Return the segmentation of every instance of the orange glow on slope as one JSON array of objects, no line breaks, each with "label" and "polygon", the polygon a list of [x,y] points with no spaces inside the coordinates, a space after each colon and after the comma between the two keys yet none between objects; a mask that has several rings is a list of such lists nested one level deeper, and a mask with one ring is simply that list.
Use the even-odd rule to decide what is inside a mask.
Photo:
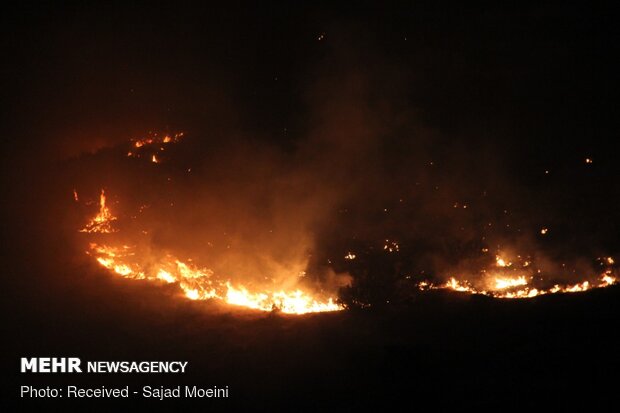
[{"label": "orange glow on slope", "polygon": [[102,189],[100,194],[100,198],[99,202],[100,208],[98,214],[94,218],[89,221],[85,227],[80,230],[80,232],[95,233],[108,233],[117,232],[112,227],[111,222],[117,219],[115,216],[113,216],[106,204],[106,198],[104,190]]},{"label": "orange glow on slope", "polygon": [[[215,274],[212,270],[195,265],[191,260],[185,260],[166,254],[160,257],[153,256],[151,251],[145,252],[134,246],[116,244],[112,239],[98,244],[91,243],[87,253],[101,265],[112,273],[127,279],[146,280],[157,283],[176,285],[184,297],[193,300],[215,299],[233,305],[264,311],[280,311],[284,313],[297,314],[342,310],[343,306],[336,302],[334,295],[316,293],[295,284],[285,287],[268,282],[267,286],[233,281]],[[612,257],[597,258],[605,271],[597,277],[592,275],[575,283],[555,284],[545,283],[531,257],[524,258],[498,251],[494,261],[486,246],[481,249],[482,253],[488,253],[489,260],[484,269],[464,273],[457,273],[442,284],[434,284],[428,280],[421,281],[416,285],[420,290],[445,289],[471,294],[481,294],[496,298],[529,298],[548,294],[581,292],[610,286],[618,282],[609,266],[616,264]],[[131,149],[126,156],[149,160],[153,163],[165,162],[168,157],[157,157],[168,145],[176,143],[183,137],[183,133],[159,135],[151,133],[147,138],[132,141]],[[117,219],[109,209],[105,192],[102,188],[99,198],[99,212],[78,232],[106,234],[118,232],[112,225]],[[387,254],[400,254],[399,242],[389,239],[382,239],[379,247]],[[363,253],[358,256],[349,250],[343,258],[348,261],[361,260]],[[548,228],[544,227],[539,231],[542,236],[548,234]],[[78,193],[74,188],[73,199],[78,202]],[[140,230],[142,234],[150,233],[150,228]],[[148,206],[143,204],[139,209],[140,214]]]},{"label": "orange glow on slope", "polygon": [[155,260],[156,264],[151,264],[143,267],[136,259],[137,254],[135,249],[128,246],[114,247],[92,243],[87,253],[95,258],[100,265],[123,277],[130,279],[157,281],[169,284],[177,284],[185,297],[194,300],[219,299],[229,304],[264,311],[278,311],[291,314],[300,314],[342,310],[341,306],[335,303],[333,297],[323,300],[315,297],[310,293],[301,289],[288,290],[259,289],[251,290],[248,286],[240,285],[233,285],[229,280],[217,280],[211,270],[187,263],[170,256]]},{"label": "orange glow on slope", "polygon": [[[279,311],[292,314],[302,314],[314,312],[336,311],[344,308],[332,297],[320,298],[300,288],[289,290],[274,288],[265,288],[233,283],[229,280],[215,277],[213,271],[180,260],[169,255],[144,262],[139,251],[135,247],[103,245],[92,243],[87,253],[95,258],[98,263],[112,272],[127,279],[147,280],[172,284],[177,284],[185,297],[192,300],[219,299],[229,304],[264,311]],[[581,292],[613,285],[618,281],[612,274],[612,270],[608,269],[599,277],[598,281],[584,281],[579,283],[563,285],[556,284],[549,288],[533,287],[531,275],[517,273],[527,271],[532,274],[532,262],[528,259],[515,266],[500,255],[496,255],[495,260],[496,271],[492,271],[484,277],[485,288],[476,287],[480,282],[471,282],[465,279],[449,278],[445,284],[435,285],[427,281],[420,282],[417,287],[422,290],[444,289],[473,294],[480,294],[498,298],[529,298],[548,294]],[[80,232],[105,234],[115,232],[111,225],[116,218],[107,206],[105,193],[102,189],[100,196],[99,212]],[[612,256],[600,260],[609,265],[614,263]],[[355,258],[354,254],[348,253],[345,259],[351,260]],[[391,242],[392,251],[396,250],[398,244]]]},{"label": "orange glow on slope", "polygon": [[[616,284],[618,280],[612,267],[615,263],[613,257],[600,257],[596,260],[604,267],[602,271],[584,276],[579,282],[562,284],[546,282],[544,277],[531,256],[513,255],[510,261],[505,253],[498,253],[495,257],[495,261],[486,268],[460,275],[451,277],[442,284],[435,284],[426,279],[417,283],[417,288],[422,291],[443,289],[472,294],[484,295],[496,298],[512,299],[517,298],[530,298],[543,295],[562,293],[577,293],[610,286]],[[483,253],[488,252],[488,248],[482,248]]]},{"label": "orange glow on slope", "polygon": [[596,288],[602,288],[607,287],[616,283],[617,279],[607,274],[602,274],[597,283],[591,283],[587,281],[580,283],[561,286],[557,284],[550,288],[544,289],[540,289],[528,286],[523,277],[511,280],[503,279],[495,279],[496,287],[488,290],[474,288],[468,281],[460,281],[452,276],[445,284],[439,285],[434,285],[424,281],[418,284],[420,290],[445,289],[461,292],[484,295],[496,298],[530,298],[548,294],[584,292]]},{"label": "orange glow on slope", "polygon": [[[151,252],[145,253],[134,247],[126,245],[119,246],[90,243],[87,254],[92,256],[99,264],[115,274],[127,279],[146,280],[178,285],[184,297],[194,300],[219,299],[229,304],[264,311],[278,311],[291,314],[301,314],[318,312],[337,311],[343,309],[332,297],[320,298],[310,292],[298,287],[291,290],[280,288],[264,288],[240,284],[233,284],[230,280],[217,278],[210,269],[199,267],[190,262],[184,262],[167,254],[161,257],[153,257]],[[116,231],[111,227],[111,222],[117,219],[107,206],[105,192],[101,190],[99,213],[79,232],[108,234]]]}]

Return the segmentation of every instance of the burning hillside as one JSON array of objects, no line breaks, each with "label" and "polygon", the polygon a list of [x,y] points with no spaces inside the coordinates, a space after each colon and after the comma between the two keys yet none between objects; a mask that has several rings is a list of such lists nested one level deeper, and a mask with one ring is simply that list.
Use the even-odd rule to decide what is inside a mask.
[{"label": "burning hillside", "polygon": [[[336,303],[336,292],[317,291],[302,282],[305,275],[302,264],[294,264],[286,269],[296,268],[296,272],[286,273],[284,267],[276,269],[280,274],[268,274],[260,279],[254,276],[249,279],[230,278],[223,274],[197,264],[193,258],[177,258],[166,248],[153,248],[148,235],[153,231],[152,222],[142,214],[152,206],[144,204],[124,217],[117,217],[111,210],[105,189],[101,189],[98,201],[89,201],[90,206],[98,206],[98,211],[79,232],[98,236],[88,242],[89,248],[87,252],[101,265],[116,274],[128,279],[147,280],[167,284],[177,284],[185,297],[194,300],[219,299],[229,304],[257,310],[299,314],[342,310],[342,306]],[[127,152],[127,157],[158,164],[166,159],[165,150],[169,145],[178,142],[183,136],[182,132],[171,135],[150,134],[148,138],[131,140],[132,151]],[[74,202],[80,202],[79,194],[74,190]],[[208,241],[205,246],[208,251],[213,244]],[[130,221],[130,225],[122,224],[123,219]],[[165,206],[174,208],[174,201]],[[116,226],[118,220],[119,227],[124,227],[122,231]],[[190,173],[192,168],[187,168],[186,173]],[[134,194],[138,199],[142,194]],[[227,244],[226,251],[232,247]],[[172,181],[167,177],[166,182]]]},{"label": "burning hillside", "polygon": [[[299,314],[341,310],[346,307],[388,303],[425,291],[444,289],[499,298],[529,298],[549,294],[582,292],[594,288],[606,287],[616,283],[615,262],[612,256],[594,258],[595,266],[567,269],[566,264],[554,265],[542,254],[525,256],[504,251],[499,245],[493,252],[483,236],[477,252],[469,251],[459,256],[461,262],[427,273],[405,255],[411,252],[412,241],[405,236],[403,241],[387,238],[376,242],[371,239],[343,241],[337,248],[344,252],[340,257],[309,241],[303,242],[289,258],[273,252],[273,245],[280,247],[295,237],[315,239],[306,229],[298,229],[289,217],[283,220],[295,229],[282,240],[270,241],[262,245],[254,232],[241,238],[228,236],[227,230],[221,230],[219,236],[224,244],[216,248],[213,241],[204,241],[200,247],[186,241],[196,239],[195,228],[185,226],[175,227],[186,211],[194,211],[192,197],[171,198],[164,201],[160,194],[147,203],[149,192],[138,185],[131,195],[131,202],[138,207],[122,207],[123,200],[115,197],[122,214],[111,210],[108,193],[101,188],[98,199],[90,199],[85,205],[90,212],[97,206],[97,211],[79,232],[85,233],[88,255],[114,274],[129,279],[177,285],[181,294],[191,300],[221,300],[229,304],[257,310]],[[175,161],[172,145],[181,141],[182,133],[158,135],[152,132],[147,139],[132,139],[126,158],[141,169],[165,167],[166,163]],[[147,173],[165,181],[165,185],[171,187],[188,185],[193,177],[192,167],[180,163],[174,167],[183,173],[168,168],[163,174]],[[393,270],[397,272],[378,280],[377,285],[398,284],[399,293],[374,296],[373,285],[367,279]],[[259,220],[251,226],[265,229],[264,217],[254,218]],[[79,203],[83,196],[73,189],[74,202]],[[467,204],[454,203],[454,209],[467,209]],[[170,197],[179,191],[166,189]],[[545,227],[539,234],[544,237],[549,230]],[[276,215],[270,226],[283,218]],[[165,242],[157,240],[163,234],[168,238]],[[180,245],[174,245],[174,239],[181,240]],[[93,195],[93,188],[85,192]],[[389,214],[388,207],[381,212]]]}]

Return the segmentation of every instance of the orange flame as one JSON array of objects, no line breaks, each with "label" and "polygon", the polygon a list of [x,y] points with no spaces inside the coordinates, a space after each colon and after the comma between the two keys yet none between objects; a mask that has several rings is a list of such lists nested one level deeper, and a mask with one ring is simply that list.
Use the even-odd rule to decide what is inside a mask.
[{"label": "orange flame", "polygon": [[[298,289],[290,291],[280,290],[268,290],[253,292],[246,286],[241,285],[236,287],[229,281],[219,281],[214,279],[212,270],[200,268],[192,264],[183,262],[170,256],[166,256],[158,261],[158,265],[140,265],[135,249],[126,245],[119,247],[91,243],[88,254],[94,256],[97,262],[110,271],[125,278],[132,279],[158,281],[170,284],[178,284],[185,297],[193,300],[220,299],[229,304],[265,311],[271,311],[275,310],[292,314],[302,314],[316,312],[337,311],[344,308],[335,302],[333,298],[322,300],[313,297],[311,293]],[[108,233],[115,232],[111,226],[111,222],[117,219],[111,212],[107,206],[105,193],[103,188],[100,195],[100,206],[99,213],[79,232],[96,233]]]},{"label": "orange flame", "polygon": [[99,203],[100,207],[98,214],[86,224],[86,226],[80,230],[80,232],[95,233],[108,233],[117,232],[112,227],[111,222],[117,219],[115,216],[113,216],[109,209],[106,205],[106,198],[104,190],[102,188],[100,195],[100,199]]},{"label": "orange flame", "polygon": [[99,264],[117,274],[130,279],[143,279],[171,284],[177,283],[184,296],[193,300],[219,299],[229,304],[264,311],[279,311],[290,314],[301,314],[317,312],[337,311],[343,308],[332,298],[321,300],[316,298],[311,294],[299,288],[291,291],[279,290],[260,290],[253,292],[247,286],[239,285],[235,286],[229,281],[219,281],[214,279],[212,270],[198,267],[192,264],[183,262],[172,257],[168,256],[160,260],[158,264],[149,266],[148,271],[134,261],[136,254],[133,248],[126,246],[120,248],[92,243],[88,254],[94,256]]}]

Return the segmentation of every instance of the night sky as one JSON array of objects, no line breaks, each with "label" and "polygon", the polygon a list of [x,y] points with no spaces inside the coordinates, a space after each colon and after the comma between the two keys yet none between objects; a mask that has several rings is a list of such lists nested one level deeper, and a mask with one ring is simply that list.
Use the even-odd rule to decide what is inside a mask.
[{"label": "night sky", "polygon": [[[538,2],[513,6],[410,2],[405,4],[311,2],[302,4],[188,3],[72,3],[61,5],[31,3],[2,11],[2,54],[3,104],[2,177],[3,310],[8,339],[4,371],[34,385],[68,384],[68,377],[18,376],[18,357],[26,355],[77,355],[85,359],[186,359],[196,367],[178,383],[230,383],[239,398],[227,403],[202,403],[202,408],[283,408],[291,403],[311,408],[384,406],[390,400],[405,400],[414,410],[418,401],[495,406],[508,400],[526,406],[537,396],[552,404],[579,394],[585,406],[598,397],[613,402],[617,370],[618,287],[576,295],[507,303],[481,297],[403,294],[396,279],[405,272],[439,278],[486,244],[530,248],[552,267],[586,268],[595,257],[615,256],[620,263],[620,192],[616,142],[618,138],[617,13],[585,2]],[[180,301],[171,290],[116,281],[84,258],[74,230],[84,216],[71,205],[72,188],[92,197],[104,186],[130,203],[136,188],[160,201],[179,197],[178,216],[156,226],[153,245],[171,243],[184,230],[176,246],[199,255],[205,239],[235,243],[244,255],[260,244],[267,255],[295,249],[291,239],[306,238],[312,282],[325,283],[327,270],[352,274],[355,287],[347,297],[373,304],[335,314],[290,318],[267,313],[235,315],[215,305]],[[151,131],[184,132],[187,137],[171,162],[154,172],[115,158],[130,141]],[[400,241],[399,258],[375,259],[373,249],[387,238]],[[124,385],[125,377],[85,377],[80,385]],[[355,268],[341,258],[353,249],[362,257]],[[159,383],[159,377],[130,377],[127,384]],[[368,282],[363,274],[397,268]],[[169,175],[180,183],[174,188],[160,184]],[[181,172],[190,166],[194,175],[183,182]],[[229,239],[218,238],[219,231],[235,232]]]}]

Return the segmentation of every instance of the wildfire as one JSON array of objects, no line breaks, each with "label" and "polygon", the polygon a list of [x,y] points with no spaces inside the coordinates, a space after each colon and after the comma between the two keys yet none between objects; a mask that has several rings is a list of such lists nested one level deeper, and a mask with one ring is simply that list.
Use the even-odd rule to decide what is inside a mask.
[{"label": "wildfire", "polygon": [[[114,273],[127,279],[146,280],[171,284],[177,284],[185,297],[194,300],[219,299],[229,304],[265,311],[278,311],[291,314],[301,314],[317,312],[337,311],[343,309],[333,298],[319,299],[312,294],[299,288],[289,291],[282,289],[263,289],[240,285],[235,285],[229,280],[222,280],[215,277],[213,271],[199,267],[189,262],[184,262],[168,254],[156,260],[151,257],[145,262],[147,254],[143,254],[134,247],[126,245],[115,246],[90,243],[88,252],[99,264]],[[94,233],[116,233],[111,224],[116,218],[107,207],[105,193],[103,189],[100,194],[99,213],[79,232]]]},{"label": "wildfire", "polygon": [[571,293],[582,292],[597,288],[607,287],[616,283],[617,279],[609,274],[612,272],[609,270],[600,276],[598,283],[592,283],[588,281],[570,285],[563,286],[556,284],[551,287],[546,289],[529,286],[529,283],[525,276],[520,276],[515,278],[497,277],[492,280],[493,286],[488,289],[479,289],[473,286],[473,284],[467,281],[459,281],[455,277],[451,277],[445,284],[439,285],[434,285],[424,281],[418,284],[419,290],[440,289],[449,289],[454,291],[491,296],[495,298],[530,298],[542,295],[561,293]]},{"label": "wildfire", "polygon": [[[337,303],[333,297],[324,296],[297,285],[287,288],[271,284],[267,286],[242,283],[225,278],[209,269],[195,264],[192,260],[185,260],[163,252],[159,257],[151,251],[145,251],[135,245],[120,245],[109,243],[90,243],[87,253],[95,259],[97,263],[112,273],[127,279],[144,280],[156,283],[176,285],[183,296],[191,300],[220,300],[228,304],[263,311],[278,311],[289,314],[300,314],[343,310],[343,306]],[[416,285],[421,291],[444,289],[471,294],[479,294],[502,299],[524,299],[548,294],[581,292],[610,286],[618,282],[611,268],[616,263],[611,256],[598,258],[599,265],[603,267],[603,273],[597,278],[593,276],[574,284],[545,284],[533,258],[497,251],[494,262],[489,248],[483,247],[480,251],[491,261],[473,277],[469,279],[461,274],[449,278],[442,284],[434,284],[428,280],[422,280]],[[159,157],[166,146],[177,142],[183,137],[183,133],[162,135],[152,134],[143,139],[133,140],[127,156],[139,158],[144,157],[154,163],[165,161],[167,157]],[[106,234],[118,232],[112,225],[117,219],[108,207],[105,192],[102,188],[99,198],[99,211],[79,232]],[[400,255],[401,247],[397,241],[385,238],[377,247],[385,252]],[[343,258],[349,261],[357,259],[355,254],[349,250]],[[549,230],[545,226],[539,230],[541,235],[546,235]],[[74,202],[79,202],[78,193],[73,189]],[[140,214],[149,205],[143,205],[139,207]],[[462,204],[456,203],[453,207],[460,208]],[[150,232],[142,229],[142,235]],[[464,203],[461,208],[468,208]]]},{"label": "wildfire", "polygon": [[182,132],[171,134],[164,134],[163,136],[157,133],[151,133],[145,138],[132,140],[132,150],[127,151],[127,157],[133,157],[138,158],[145,157],[155,163],[161,163],[158,155],[165,150],[165,145],[179,142],[184,137],[184,133]]},{"label": "wildfire", "polygon": [[464,283],[459,282],[459,281],[455,279],[457,278],[451,277],[445,285],[444,288],[448,288],[456,291],[465,292],[475,292],[477,291],[470,286]]},{"label": "wildfire", "polygon": [[109,233],[116,232],[116,230],[112,228],[111,222],[117,219],[115,216],[113,216],[106,204],[106,198],[104,190],[102,188],[100,195],[100,199],[99,204],[100,208],[98,214],[94,218],[89,221],[85,227],[80,230],[80,232],[95,233]]},{"label": "wildfire", "polygon": [[292,292],[276,291],[278,292],[266,292],[252,293],[243,287],[237,288],[233,287],[230,283],[227,283],[227,289],[225,299],[227,303],[264,311],[278,310],[285,313],[300,314],[312,312],[320,312],[333,311],[341,309],[331,298],[324,302],[318,302],[311,297],[300,290],[296,290]]},{"label": "wildfire", "polygon": [[260,290],[253,292],[248,287],[241,285],[235,285],[229,280],[223,281],[216,279],[212,271],[189,263],[183,262],[171,256],[167,256],[157,261],[157,265],[140,265],[136,259],[138,255],[133,247],[126,246],[120,247],[114,247],[92,243],[87,253],[95,257],[99,264],[119,275],[129,279],[147,280],[172,284],[177,283],[184,296],[193,300],[219,299],[229,304],[264,311],[279,311],[290,314],[302,314],[316,312],[336,311],[343,309],[331,298],[321,300],[314,298],[311,294],[300,289],[296,289],[292,291],[276,290]]},{"label": "wildfire", "polygon": [[439,285],[434,285],[424,280],[417,285],[420,290],[429,290],[446,289],[473,294],[485,295],[496,298],[504,298],[508,299],[517,298],[530,298],[542,295],[560,293],[568,293],[583,292],[595,288],[603,288],[615,284],[617,279],[607,274],[603,274],[600,278],[598,283],[594,284],[587,281],[578,284],[561,286],[557,284],[550,288],[546,289],[541,289],[527,286],[528,282],[524,277],[518,277],[514,279],[498,278],[494,279],[495,285],[493,288],[487,290],[475,288],[469,281],[460,281],[452,276],[445,284]]},{"label": "wildfire", "polygon": [[[230,304],[263,311],[279,311],[290,314],[300,314],[343,310],[342,306],[331,297],[319,299],[312,294],[299,288],[293,290],[253,288],[217,278],[211,270],[199,267],[190,262],[184,262],[169,255],[146,262],[140,262],[142,254],[133,247],[125,245],[119,246],[103,245],[91,243],[87,253],[95,258],[99,264],[114,273],[127,279],[146,280],[171,284],[177,284],[184,296],[192,300],[218,299]],[[482,288],[476,283],[454,277],[449,278],[445,284],[436,285],[424,280],[417,285],[420,290],[444,289],[473,294],[480,294],[498,298],[530,298],[546,294],[582,292],[595,288],[607,287],[616,283],[617,279],[612,274],[612,270],[608,269],[602,274],[597,282],[584,281],[576,284],[562,285],[556,284],[548,288],[531,285],[532,279],[523,274],[515,276],[514,271],[530,271],[531,261],[526,259],[520,266],[512,267],[514,263],[496,254],[495,264],[498,269],[496,274],[488,273],[485,283],[486,287]],[[106,196],[103,189],[100,194],[99,211],[80,232],[105,234],[115,232],[111,223],[116,219],[106,204]],[[395,252],[399,250],[398,243],[387,240],[384,249],[388,252]],[[610,266],[615,263],[612,257],[607,257],[602,261]],[[344,259],[351,260],[356,258],[355,254],[348,252]]]},{"label": "wildfire", "polygon": [[133,140],[133,146],[138,149],[138,148],[142,148],[147,146],[160,144],[165,143],[178,142],[184,136],[183,132],[176,133],[171,135],[166,133],[163,137],[159,134],[150,132],[148,137],[140,139]]},{"label": "wildfire", "polygon": [[495,289],[500,290],[513,287],[526,285],[527,281],[524,275],[513,279],[509,278],[495,278]]},{"label": "wildfire", "polygon": [[[479,275],[473,277],[469,280],[462,275],[458,277],[452,276],[442,284],[434,284],[426,279],[417,283],[418,289],[422,291],[444,289],[473,294],[478,294],[503,299],[530,298],[542,295],[561,293],[571,293],[582,292],[597,288],[604,288],[617,283],[612,266],[615,262],[612,257],[597,258],[601,265],[605,265],[606,269],[597,277],[592,275],[583,281],[573,284],[552,284],[546,283],[541,275],[541,270],[536,268],[533,258],[529,256],[523,257],[519,255],[514,256],[515,264],[499,254],[495,256],[495,267],[480,270]],[[483,248],[483,253],[489,249]]]}]

